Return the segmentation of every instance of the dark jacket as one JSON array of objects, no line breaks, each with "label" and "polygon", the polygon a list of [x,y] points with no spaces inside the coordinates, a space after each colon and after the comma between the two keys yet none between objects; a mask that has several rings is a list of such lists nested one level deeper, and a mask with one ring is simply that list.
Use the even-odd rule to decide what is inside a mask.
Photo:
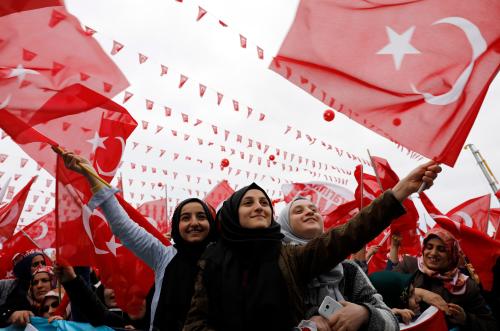
[{"label": "dark jacket", "polygon": [[[392,220],[405,213],[403,206],[389,190],[378,198],[354,217],[351,221],[339,227],[334,228],[303,246],[286,244],[281,246],[277,263],[287,289],[288,298],[294,323],[298,324],[306,313],[306,308],[303,302],[303,293],[309,281],[314,277],[331,269],[343,260],[350,254],[360,250],[365,244],[374,238],[388,226]],[[224,316],[210,316],[209,307],[213,302],[208,294],[207,287],[212,286],[204,282],[205,277],[204,273],[207,268],[207,260],[203,259],[199,263],[200,269],[195,286],[195,291],[190,309],[183,330],[227,330],[226,326],[214,325],[214,321],[223,321]],[[266,325],[262,325],[259,330],[267,330]]]},{"label": "dark jacket", "polygon": [[[427,276],[418,269],[418,265],[417,258],[410,256],[404,256],[403,261],[396,266],[393,271],[408,273],[415,273],[414,281],[413,283],[415,287],[425,289],[438,294],[447,302],[456,304],[462,307],[466,313],[466,324],[460,327],[460,331],[489,331],[497,330],[497,324],[485,300],[481,294],[478,285],[470,278],[467,279],[465,293],[461,295],[455,295],[449,292],[443,285],[441,280]],[[454,326],[451,322],[447,321],[450,327]]]}]

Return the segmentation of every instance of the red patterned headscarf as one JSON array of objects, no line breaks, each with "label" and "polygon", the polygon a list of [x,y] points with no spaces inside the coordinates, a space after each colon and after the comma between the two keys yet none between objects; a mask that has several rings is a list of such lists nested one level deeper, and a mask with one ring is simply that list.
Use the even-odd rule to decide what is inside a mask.
[{"label": "red patterned headscarf", "polygon": [[427,241],[433,238],[438,238],[444,243],[449,260],[448,269],[444,272],[441,273],[430,269],[423,263],[423,256],[418,257],[418,267],[420,271],[430,277],[439,279],[443,281],[443,286],[451,293],[457,295],[465,293],[466,287],[467,276],[459,271],[458,267],[460,255],[460,249],[459,244],[455,237],[449,232],[441,228],[432,228],[426,235],[423,242],[422,255],[423,255]]}]

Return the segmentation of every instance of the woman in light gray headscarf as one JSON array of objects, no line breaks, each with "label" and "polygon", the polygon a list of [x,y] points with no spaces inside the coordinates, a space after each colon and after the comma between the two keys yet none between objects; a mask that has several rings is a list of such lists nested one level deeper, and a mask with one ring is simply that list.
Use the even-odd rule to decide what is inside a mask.
[{"label": "woman in light gray headscarf", "polygon": [[[304,302],[308,308],[308,312],[304,318],[314,322],[319,330],[335,330],[343,326],[361,325],[359,330],[398,330],[398,321],[390,310],[384,303],[381,296],[377,293],[365,274],[355,263],[347,260],[340,263],[328,272],[311,279],[303,293]],[[281,227],[281,231],[285,236],[283,240],[288,243],[303,245],[323,233],[323,219],[314,203],[304,197],[297,197],[282,210],[277,220]],[[343,308],[337,311],[328,320],[318,315],[318,309],[326,295],[331,297],[342,304]]]}]

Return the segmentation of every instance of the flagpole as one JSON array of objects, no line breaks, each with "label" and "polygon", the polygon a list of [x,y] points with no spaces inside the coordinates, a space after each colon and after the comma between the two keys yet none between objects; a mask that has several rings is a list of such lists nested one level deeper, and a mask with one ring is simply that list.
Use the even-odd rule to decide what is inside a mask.
[{"label": "flagpole", "polygon": [[371,164],[372,167],[374,171],[378,185],[383,193],[384,189],[382,185],[381,180],[379,176],[378,172],[375,166],[375,164],[369,150],[368,148],[367,151]]},{"label": "flagpole", "polygon": [[363,208],[364,192],[364,175],[363,166],[362,163],[360,168],[361,170],[360,178],[361,176],[360,195],[361,195],[360,200],[360,212]]},{"label": "flagpole", "polygon": [[[472,153],[478,165],[482,171],[495,195],[496,197],[496,195],[499,191],[496,185],[498,182],[492,172],[485,160],[482,156],[477,148],[472,144],[468,144],[463,148],[465,149],[469,149]],[[498,201],[500,202],[500,198],[497,196]]]},{"label": "flagpole", "polygon": [[8,185],[9,185],[12,178],[13,177],[9,177],[5,184],[4,185],[1,191],[0,192],[0,203],[2,203],[4,197],[8,189]]}]

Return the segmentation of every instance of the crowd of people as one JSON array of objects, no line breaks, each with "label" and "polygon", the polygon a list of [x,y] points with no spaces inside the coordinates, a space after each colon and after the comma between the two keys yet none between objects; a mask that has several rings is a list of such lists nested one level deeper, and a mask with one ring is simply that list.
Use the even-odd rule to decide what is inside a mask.
[{"label": "crowd of people", "polygon": [[[464,264],[457,240],[446,230],[434,228],[426,234],[420,256],[398,256],[400,238],[394,235],[386,270],[369,274],[355,256],[374,254],[373,250],[365,252],[365,246],[405,212],[402,202],[422,186],[431,187],[441,168],[432,161],[418,167],[358,213],[346,224],[325,231],[322,217],[314,203],[303,197],[294,198],[275,218],[272,202],[263,188],[254,183],[240,189],[231,195],[217,212],[203,201],[195,198],[186,199],[177,206],[171,220],[171,245],[167,246],[128,217],[114,195],[118,190],[103,184],[86,159],[69,152],[63,155],[66,166],[86,177],[94,195],[90,204],[102,210],[115,236],[154,271],[154,284],[144,303],[144,309],[137,315],[126,314],[117,306],[112,289],[104,288],[90,267],[74,267],[52,261],[41,251],[19,252],[12,261],[15,279],[0,280],[0,328],[9,325],[26,325],[32,316],[41,316],[49,320],[66,319],[121,329],[166,330],[399,330],[400,323],[408,324],[430,305],[443,310],[449,330],[498,330],[498,325],[494,317],[499,301],[498,282],[495,278],[493,291],[486,295]],[[322,315],[320,308],[326,296],[340,302],[341,308],[329,316]]]}]

